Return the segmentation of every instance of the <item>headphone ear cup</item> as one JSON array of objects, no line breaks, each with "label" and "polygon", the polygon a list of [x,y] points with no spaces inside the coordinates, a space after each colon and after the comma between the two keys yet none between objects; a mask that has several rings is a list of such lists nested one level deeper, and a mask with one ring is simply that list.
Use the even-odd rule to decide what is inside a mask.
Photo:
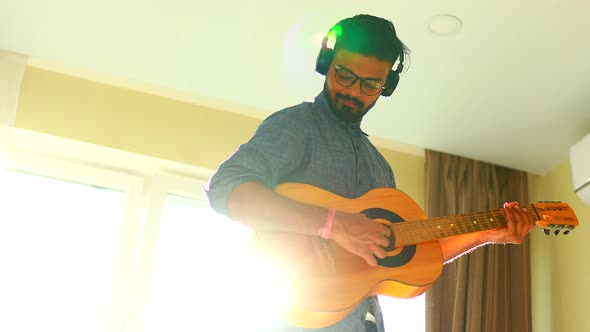
[{"label": "headphone ear cup", "polygon": [[316,62],[316,71],[322,75],[326,75],[333,57],[334,53],[332,49],[326,47],[322,47],[318,55]]},{"label": "headphone ear cup", "polygon": [[392,95],[392,94],[395,90],[398,84],[400,79],[399,74],[397,70],[391,70],[389,74],[388,75],[387,80],[385,85],[385,89],[382,90],[381,95],[381,96],[388,97]]}]

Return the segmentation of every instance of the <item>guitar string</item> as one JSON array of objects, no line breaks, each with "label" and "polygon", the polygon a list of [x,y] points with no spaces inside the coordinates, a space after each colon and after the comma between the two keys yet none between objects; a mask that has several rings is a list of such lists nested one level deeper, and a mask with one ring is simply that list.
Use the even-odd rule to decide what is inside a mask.
[{"label": "guitar string", "polygon": [[[472,222],[460,221],[454,219],[455,223],[448,224],[454,226],[447,226],[436,221],[412,222],[405,222],[395,226],[395,228],[399,228],[399,231],[395,231],[396,235],[401,237],[401,241],[396,241],[398,245],[407,244],[420,243],[429,240],[478,231],[495,228],[499,228],[503,224],[496,222],[491,222],[487,220],[482,220],[478,221],[479,227],[474,226]],[[471,221],[473,218],[469,218]]]},{"label": "guitar string", "polygon": [[[498,209],[484,212],[469,213],[448,217],[439,217],[421,221],[396,223],[391,225],[396,237],[396,243],[399,246],[423,242],[427,240],[432,240],[444,237],[503,227],[508,223],[502,209]],[[529,215],[532,209],[528,204]]]}]

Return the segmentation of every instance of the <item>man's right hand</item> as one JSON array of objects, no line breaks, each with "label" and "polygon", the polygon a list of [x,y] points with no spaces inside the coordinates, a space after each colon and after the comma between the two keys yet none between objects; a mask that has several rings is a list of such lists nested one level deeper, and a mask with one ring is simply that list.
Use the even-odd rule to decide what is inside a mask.
[{"label": "man's right hand", "polygon": [[363,258],[369,265],[373,267],[377,266],[377,259],[374,257],[383,258],[386,256],[385,247],[389,246],[391,233],[391,229],[385,225],[375,221],[362,214],[354,214],[336,211],[332,229],[331,238],[348,251]]},{"label": "man's right hand", "polygon": [[[285,197],[274,192],[261,183],[252,181],[243,183],[235,188],[230,195],[227,204],[228,209],[232,218],[245,224],[257,231],[283,231],[317,236],[319,229],[325,221],[327,209],[316,206],[308,205]],[[336,211],[333,221],[330,238],[350,252],[362,258],[371,266],[376,266],[378,261],[375,257],[384,258],[386,254],[384,248],[389,246],[390,228],[385,225],[375,221],[362,214]],[[282,217],[277,219],[277,215]]]}]

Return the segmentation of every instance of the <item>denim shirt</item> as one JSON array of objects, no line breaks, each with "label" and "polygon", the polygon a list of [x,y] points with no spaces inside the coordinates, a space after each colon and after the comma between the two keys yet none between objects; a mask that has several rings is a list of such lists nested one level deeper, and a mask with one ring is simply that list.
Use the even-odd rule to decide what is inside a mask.
[{"label": "denim shirt", "polygon": [[331,111],[323,91],[315,99],[313,103],[306,102],[276,112],[263,121],[252,138],[240,147],[229,159],[222,163],[209,182],[208,197],[211,207],[219,213],[228,215],[226,204],[229,195],[234,188],[243,182],[252,181],[260,182],[273,190],[279,183],[294,182],[310,184],[347,198],[357,198],[374,188],[383,187],[395,188],[395,179],[389,164],[368,139],[366,134],[360,129],[360,123],[351,123],[340,120]]},{"label": "denim shirt", "polygon": [[[395,188],[395,181],[392,169],[360,128],[360,122],[351,123],[340,120],[331,111],[323,91],[315,99],[313,103],[305,102],[276,112],[263,121],[251,139],[240,147],[230,158],[223,162],[210,180],[207,194],[211,207],[220,214],[229,215],[227,208],[227,198],[236,186],[247,181],[257,181],[273,189],[280,183],[293,182],[310,184],[347,198],[357,198],[374,188],[381,187]],[[363,331],[364,317],[370,305],[376,306],[378,329],[382,331],[382,321],[376,298],[371,298],[363,302],[346,318],[340,322],[320,331]],[[305,330],[286,325],[274,326],[268,330],[287,331]]]}]

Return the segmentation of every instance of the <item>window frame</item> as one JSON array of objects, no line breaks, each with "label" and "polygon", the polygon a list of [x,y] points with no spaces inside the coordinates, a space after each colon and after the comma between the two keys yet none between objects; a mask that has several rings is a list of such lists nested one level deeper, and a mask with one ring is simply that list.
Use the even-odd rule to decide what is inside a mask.
[{"label": "window frame", "polygon": [[158,228],[166,195],[171,194],[202,200],[207,200],[202,188],[213,171],[197,167],[65,138],[18,128],[13,128],[3,156],[3,167],[14,170],[57,179],[122,191],[126,193],[126,203],[125,216],[119,249],[113,293],[113,303],[109,331],[140,332],[143,313],[156,246]]}]

